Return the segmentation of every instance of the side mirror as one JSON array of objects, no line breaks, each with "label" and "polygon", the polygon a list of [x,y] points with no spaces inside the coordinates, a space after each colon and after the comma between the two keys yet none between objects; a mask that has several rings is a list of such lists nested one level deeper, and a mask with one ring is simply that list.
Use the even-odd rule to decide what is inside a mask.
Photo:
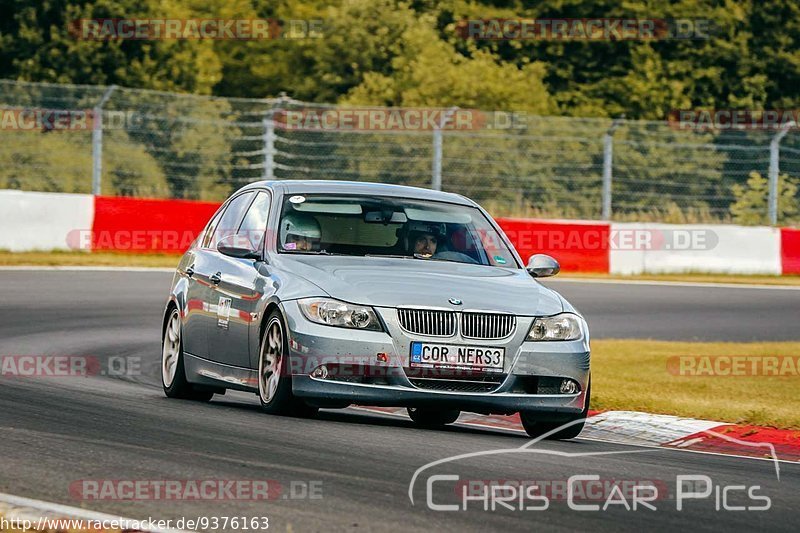
[{"label": "side mirror", "polygon": [[252,243],[245,236],[229,235],[220,240],[217,246],[217,250],[223,255],[235,258],[261,260],[261,253],[253,249]]},{"label": "side mirror", "polygon": [[560,266],[557,260],[548,255],[542,254],[536,254],[531,256],[526,269],[532,277],[538,278],[549,277],[558,274],[560,270]]}]

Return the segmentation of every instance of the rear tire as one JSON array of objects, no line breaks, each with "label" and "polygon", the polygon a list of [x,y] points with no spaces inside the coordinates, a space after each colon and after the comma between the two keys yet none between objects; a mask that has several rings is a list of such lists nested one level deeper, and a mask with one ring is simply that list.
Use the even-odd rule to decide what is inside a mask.
[{"label": "rear tire", "polygon": [[407,408],[408,415],[416,424],[422,427],[431,428],[443,427],[456,421],[460,415],[460,410],[440,410],[421,408]]},{"label": "rear tire", "polygon": [[268,414],[312,417],[317,414],[318,408],[309,405],[293,395],[292,390],[292,378],[290,369],[288,365],[289,355],[288,338],[282,317],[276,309],[269,316],[262,337],[259,355],[258,382],[258,394],[262,410]]},{"label": "rear tire", "polygon": [[179,310],[172,306],[169,312],[162,342],[162,352],[161,365],[162,385],[165,395],[170,398],[183,399],[205,402],[210,401],[214,394],[213,392],[195,390],[186,378],[184,363],[184,355],[182,347],[182,328]]},{"label": "rear tire", "polygon": [[580,434],[584,427],[589,408],[591,392],[591,381],[587,386],[585,403],[583,411],[578,415],[559,422],[546,422],[536,421],[536,414],[532,413],[520,412],[520,418],[523,426],[526,432],[530,437],[535,438],[539,437],[568,423],[573,422],[573,424],[544,438],[547,440],[563,440],[575,438]]}]

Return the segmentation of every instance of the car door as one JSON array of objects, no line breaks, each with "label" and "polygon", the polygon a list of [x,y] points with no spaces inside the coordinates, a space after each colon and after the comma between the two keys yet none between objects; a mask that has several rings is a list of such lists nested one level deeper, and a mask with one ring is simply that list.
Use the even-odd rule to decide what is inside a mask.
[{"label": "car door", "polygon": [[196,243],[187,253],[186,267],[184,271],[188,279],[186,298],[186,314],[184,322],[183,349],[189,354],[204,358],[208,358],[208,326],[211,309],[209,305],[213,291],[209,278],[214,266],[210,264],[213,258],[209,254],[209,248],[213,234],[227,206],[222,206],[214,216],[198,239]]},{"label": "car door", "polygon": [[[213,361],[237,367],[248,368],[250,356],[248,346],[249,327],[258,297],[255,286],[258,275],[254,259],[233,258],[221,254],[216,248],[221,240],[244,233],[245,238],[249,236],[241,227],[253,224],[250,208],[261,209],[268,213],[269,194],[264,191],[249,191],[231,199],[228,209],[221,219],[212,239],[211,262],[213,272],[210,277],[212,292],[209,305],[215,312],[210,318],[208,326],[208,358]],[[265,197],[267,204],[263,204]]]}]

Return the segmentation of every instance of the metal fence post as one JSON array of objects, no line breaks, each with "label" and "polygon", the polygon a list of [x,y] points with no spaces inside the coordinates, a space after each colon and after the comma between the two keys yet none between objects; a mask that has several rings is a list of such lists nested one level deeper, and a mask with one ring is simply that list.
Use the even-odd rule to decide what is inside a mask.
[{"label": "metal fence post", "polygon": [[433,150],[432,173],[431,188],[435,190],[441,190],[442,184],[441,178],[442,166],[443,129],[449,120],[459,107],[453,107],[444,112],[441,120],[434,129],[433,134]]},{"label": "metal fence post", "polygon": [[275,123],[272,117],[272,112],[271,110],[263,120],[264,134],[263,133],[264,155],[264,169],[263,178],[266,180],[270,180],[274,179],[274,166],[275,144]]},{"label": "metal fence post", "polygon": [[790,121],[783,125],[780,131],[774,135],[770,143],[769,182],[768,205],[768,211],[769,223],[772,225],[777,225],[778,211],[779,177],[779,159],[780,141],[787,135],[789,128],[796,125],[794,121]]},{"label": "metal fence post", "polygon": [[612,189],[613,167],[613,136],[615,131],[621,122],[621,119],[615,119],[612,124],[603,137],[603,164],[602,187],[602,204],[601,211],[603,220],[610,220],[612,213]]},{"label": "metal fence post", "polygon": [[98,103],[93,109],[92,151],[92,191],[94,195],[100,195],[102,182],[102,149],[103,123],[102,108],[110,97],[113,92],[117,87],[116,85],[111,85],[106,90]]}]

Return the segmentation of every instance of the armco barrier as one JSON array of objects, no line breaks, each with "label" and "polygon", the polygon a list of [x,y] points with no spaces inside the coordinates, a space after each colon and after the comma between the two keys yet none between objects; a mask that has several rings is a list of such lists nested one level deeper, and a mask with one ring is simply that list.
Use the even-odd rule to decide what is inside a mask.
[{"label": "armco barrier", "polygon": [[91,195],[56,193],[27,192],[11,190],[0,190],[0,248],[12,251],[61,250],[68,250],[68,235],[74,228],[90,228],[94,215],[93,199]]},{"label": "armco barrier", "polygon": [[610,246],[610,274],[674,273],[697,272],[732,274],[758,274],[781,275],[781,241],[779,229],[768,227],[749,227],[733,225],[677,225],[650,223],[611,223],[612,235],[628,233],[649,238],[649,246]]},{"label": "armco barrier", "polygon": [[497,218],[498,223],[511,241],[525,262],[531,255],[539,253],[551,255],[559,261],[563,272],[592,272],[607,273],[609,269],[609,238],[610,224],[601,222],[547,220],[529,219]]},{"label": "armco barrier", "polygon": [[118,251],[136,253],[181,253],[186,250],[220,205],[219,203],[182,200],[167,200],[109,197],[97,196],[95,200],[95,209],[94,222],[92,226],[92,246],[94,250]]}]

